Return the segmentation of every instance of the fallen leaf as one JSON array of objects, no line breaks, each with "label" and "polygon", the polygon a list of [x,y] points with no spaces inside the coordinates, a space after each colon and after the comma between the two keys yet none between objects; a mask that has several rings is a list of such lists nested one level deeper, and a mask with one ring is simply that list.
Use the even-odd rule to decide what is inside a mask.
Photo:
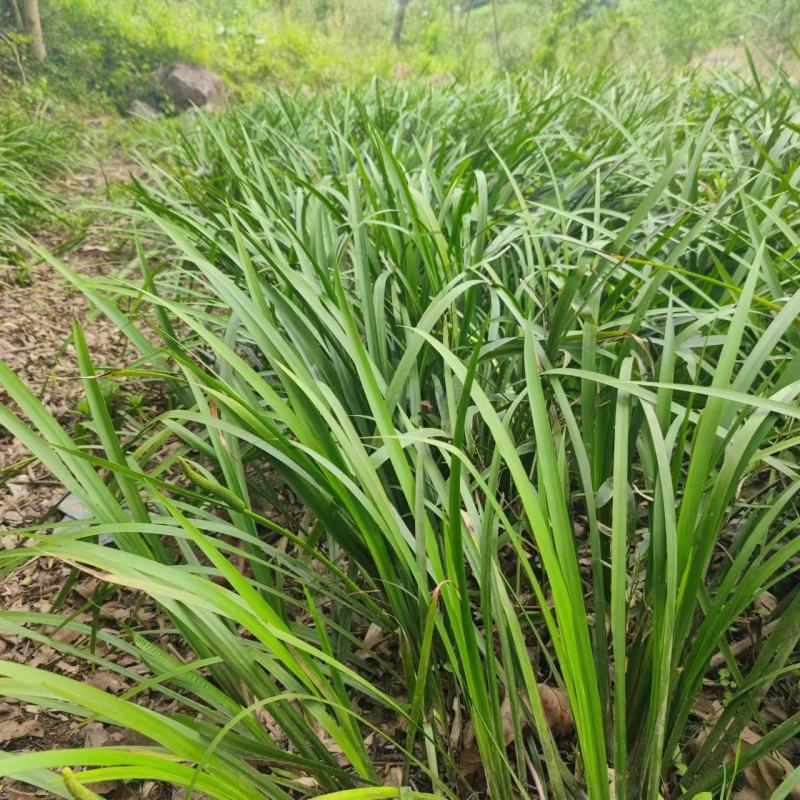
[{"label": "fallen leaf", "polygon": [[376,645],[381,641],[383,634],[383,630],[379,625],[372,623],[369,627],[365,636],[362,642],[362,648],[357,651],[357,658],[366,659],[374,655],[373,651]]},{"label": "fallen leaf", "polygon": [[569,709],[566,695],[559,689],[540,683],[538,687],[541,702],[546,720],[555,738],[564,738],[574,733],[574,722]]},{"label": "fallen leaf", "polygon": [[107,795],[107,800],[137,800],[137,796],[133,789],[121,783]]},{"label": "fallen leaf", "polygon": [[0,702],[0,722],[4,723],[13,717],[17,717],[20,713],[20,709],[18,704],[14,703]]},{"label": "fallen leaf", "polygon": [[[732,800],[768,800],[776,789],[793,767],[780,753],[774,752],[764,756],[743,770],[744,785],[732,795]],[[733,763],[739,754],[762,739],[761,735],[746,726],[741,733],[741,747],[734,746],[725,759],[725,763]],[[710,730],[707,726],[690,742],[689,749],[696,753],[708,737]],[[788,796],[793,800],[800,800],[800,786],[795,786]]]},{"label": "fallen leaf", "polygon": [[88,676],[84,681],[88,684],[104,691],[115,693],[122,691],[126,688],[124,682],[117,675],[112,672],[103,670],[98,670]]},{"label": "fallen leaf", "polygon": [[776,597],[769,592],[762,592],[756,599],[754,603],[754,609],[755,613],[762,617],[769,617],[777,607],[778,601]]},{"label": "fallen leaf", "polygon": [[463,729],[461,706],[459,698],[456,694],[452,705],[453,713],[453,720],[449,734],[449,743],[452,750],[457,750],[462,737]]},{"label": "fallen leaf", "polygon": [[[733,800],[752,800],[764,798],[768,800],[778,786],[792,769],[792,765],[777,751],[764,756],[744,770],[744,775],[747,785],[741,790],[733,795]],[[759,734],[746,727],[741,734],[742,749],[755,744],[763,738]],[[793,800],[800,800],[800,786],[795,786],[788,796]],[[756,794],[746,795],[747,789]]]},{"label": "fallen leaf", "polygon": [[83,730],[85,735],[84,744],[85,747],[102,747],[108,743],[110,736],[105,726],[101,723],[92,723],[85,726]]},{"label": "fallen leaf", "polygon": [[[151,746],[155,743],[150,739],[139,732],[131,729],[125,729],[120,733],[113,735],[114,741],[122,745],[130,747],[147,746]],[[142,792],[144,792],[144,788],[147,784],[143,784]],[[143,793],[142,797],[147,797]]]},{"label": "fallen leaf", "polygon": [[[562,739],[574,733],[574,722],[569,710],[566,696],[561,690],[545,684],[538,684],[538,690],[544,716],[554,738]],[[465,728],[463,740],[463,748],[459,762],[460,770],[467,776],[478,771],[482,765],[482,759],[477,746],[474,728],[470,720]],[[500,711],[506,748],[513,742],[515,734],[513,714],[510,699],[507,695],[503,700]],[[523,730],[527,724],[527,718],[519,720]],[[527,705],[527,699],[521,694],[521,701]]]},{"label": "fallen leaf", "polygon": [[117,781],[110,780],[108,781],[104,781],[92,783],[87,783],[86,786],[93,792],[98,795],[103,796],[108,795],[116,789],[118,785]]},{"label": "fallen leaf", "polygon": [[[172,800],[186,800],[189,796],[189,790],[183,786],[173,789]],[[206,795],[199,794],[195,789],[192,793],[192,800],[207,800]]]},{"label": "fallen leaf", "polygon": [[19,722],[15,721],[5,721],[0,729],[0,743],[14,740],[26,737],[31,737],[40,738],[44,736],[44,728],[39,720],[32,718],[28,718]]},{"label": "fallen leaf", "polygon": [[35,792],[28,792],[17,789],[9,788],[5,796],[7,800],[41,800],[41,795]]},{"label": "fallen leaf", "polygon": [[387,770],[384,783],[388,786],[394,786],[400,788],[403,784],[403,771],[401,766],[392,766]]}]

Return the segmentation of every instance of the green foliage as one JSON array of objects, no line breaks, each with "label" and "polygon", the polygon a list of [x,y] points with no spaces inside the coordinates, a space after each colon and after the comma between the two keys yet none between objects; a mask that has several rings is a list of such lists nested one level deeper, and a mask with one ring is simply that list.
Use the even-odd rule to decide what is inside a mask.
[{"label": "green foliage", "polygon": [[[374,83],[366,90],[313,95],[271,92],[252,105],[173,136],[147,186],[135,185],[141,278],[122,281],[84,278],[50,258],[129,338],[138,358],[131,372],[166,381],[175,402],[128,440],[117,431],[79,327],[75,345],[98,448],[81,448],[6,367],[0,379],[25,417],[0,407],[0,420],[92,512],[84,527],[34,535],[27,546],[0,553],[5,569],[34,556],[62,559],[157,600],[180,638],[183,662],[140,626],[120,634],[94,632],[104,649],[90,649],[87,624],[33,611],[0,613],[0,629],[84,658],[126,680],[130,691],[118,697],[54,672],[0,661],[0,693],[135,729],[154,745],[10,754],[1,771],[47,788],[61,788],[57,767],[86,765],[82,780],[161,779],[217,799],[433,797],[611,797],[607,769],[614,767],[617,797],[703,796],[800,732],[800,714],[762,731],[760,709],[776,682],[795,669],[800,593],[793,578],[800,549],[797,461],[800,389],[797,166],[800,162],[796,93],[785,80],[750,86],[730,76],[710,83],[623,78],[608,72],[579,77],[558,73],[445,90]],[[683,751],[697,726],[693,709],[714,657],[765,588],[780,595],[772,626],[747,662],[726,662],[735,689],[697,752]],[[555,742],[539,692],[540,681],[564,690],[575,725],[575,744]],[[405,789],[385,788],[376,758],[389,743],[402,760]],[[463,766],[455,707],[470,724],[482,768],[474,774]],[[723,767],[748,724],[764,736]],[[159,712],[136,704],[143,689],[169,700]],[[364,645],[369,630],[378,630],[388,647]],[[123,667],[111,653],[132,654],[141,664]],[[189,458],[187,488],[172,477]],[[52,636],[56,624],[78,637]]]},{"label": "green foliage", "polygon": [[219,71],[243,97],[251,97],[267,83],[316,89],[344,82],[359,83],[373,77],[480,79],[488,73],[571,66],[615,65],[619,67],[682,68],[715,48],[730,48],[745,65],[742,43],[765,48],[769,58],[790,54],[800,27],[798,5],[790,0],[706,0],[699,11],[684,0],[502,0],[458,4],[445,0],[413,0],[408,7],[401,47],[389,46],[395,7],[384,0],[292,0],[209,2],[202,0],[63,0],[42,4],[43,25],[50,57],[43,66],[31,62],[23,36],[14,32],[9,7],[0,5],[0,26],[9,32],[0,43],[0,71],[45,88],[57,96],[126,110],[133,99],[144,99],[169,110],[157,73],[161,67],[181,60],[201,64]]},{"label": "green foliage", "polygon": [[[746,64],[742,44],[757,48],[763,47],[771,58],[793,52],[800,29],[800,7],[790,0],[764,0],[754,3],[743,0],[709,0],[698,6],[678,0],[497,0],[493,3],[475,3],[475,9],[462,15],[451,29],[460,46],[469,52],[471,63],[487,64],[513,71],[532,67],[552,69],[560,65],[581,66],[615,65],[620,68],[680,69],[702,58],[710,49],[730,47],[739,52],[741,64]],[[497,54],[493,18],[497,14],[501,58]],[[464,64],[454,68],[458,76],[466,73]],[[464,42],[462,34],[466,29],[472,36]],[[798,64],[796,51],[792,63]]]},{"label": "green foliage", "polygon": [[[110,103],[123,112],[134,99],[145,99],[167,108],[158,77],[158,69],[179,60],[198,63],[219,71],[242,95],[251,94],[257,85],[269,82],[317,87],[391,73],[401,60],[409,76],[448,70],[451,52],[440,15],[421,17],[412,34],[424,40],[400,54],[387,47],[390,16],[379,2],[320,5],[310,17],[301,7],[282,14],[276,5],[248,1],[210,4],[199,0],[122,0],[63,0],[42,6],[42,22],[50,55],[42,67],[30,63],[22,37],[17,39],[16,57],[21,57],[24,71],[62,97],[86,100],[87,94],[97,103]],[[19,71],[10,51],[0,53],[9,75]]]},{"label": "green foliage", "polygon": [[13,272],[15,282],[24,283],[27,279],[22,255],[14,242],[57,214],[63,203],[47,186],[48,181],[64,168],[65,161],[69,160],[68,151],[72,133],[69,123],[51,117],[44,106],[30,112],[20,109],[10,109],[4,113],[0,109],[0,271],[0,280],[8,281],[7,269]]},{"label": "green foliage", "polygon": [[164,101],[156,74],[158,68],[179,59],[180,51],[171,38],[156,34],[154,29],[143,28],[140,20],[131,14],[131,3],[117,4],[66,0],[42,8],[42,23],[46,33],[49,59],[41,69],[51,89],[61,96],[79,99],[88,95],[103,103],[110,101],[120,110],[125,110],[133,99],[148,99],[157,103]]}]

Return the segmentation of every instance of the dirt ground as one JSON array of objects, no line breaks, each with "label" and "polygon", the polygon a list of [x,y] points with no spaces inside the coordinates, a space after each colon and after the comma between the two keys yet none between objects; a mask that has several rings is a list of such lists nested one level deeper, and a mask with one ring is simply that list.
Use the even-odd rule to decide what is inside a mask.
[{"label": "dirt ground", "polygon": [[[27,265],[23,281],[13,282],[6,273],[0,273],[0,358],[25,382],[69,431],[80,416],[78,408],[83,392],[71,339],[72,320],[82,323],[95,365],[118,365],[125,356],[125,339],[110,321],[90,309],[86,300],[45,261]],[[5,430],[0,429],[0,548],[11,549],[21,540],[14,530],[62,516],[56,507],[67,496],[63,487],[38,463],[26,463],[27,450]],[[21,702],[0,701],[0,752],[122,744],[133,744],[129,732],[94,721],[80,724],[69,716]],[[108,219],[102,212],[80,211],[82,224],[77,237],[74,229],[46,229],[37,234],[36,243],[59,256],[73,271],[92,276],[112,274],[124,267],[131,258],[130,247],[108,231]],[[0,607],[5,611],[49,611],[70,576],[71,567],[48,559],[29,562],[4,578],[0,586]],[[60,672],[113,692],[125,690],[117,674],[101,670],[90,671],[86,664],[62,657],[51,648],[14,636],[0,634],[0,658],[33,666],[57,666]],[[53,187],[77,207],[106,201],[110,188],[142,174],[137,164],[114,157],[94,170],[68,176]],[[129,618],[134,599],[119,590],[98,603],[96,579],[79,575],[60,610],[75,613],[77,621],[87,621],[98,614],[102,629],[119,630],[118,623]],[[109,800],[172,800],[172,791],[154,782],[131,784],[92,785],[92,789]],[[4,800],[44,800],[55,796],[30,786],[0,779],[0,797]],[[159,627],[156,608],[146,603],[136,612],[142,621]],[[0,403],[11,403],[5,389],[0,384]],[[136,664],[121,665],[136,670]]]},{"label": "dirt ground", "polygon": [[[70,342],[72,321],[76,319],[81,323],[96,365],[118,364],[124,350],[124,338],[109,320],[91,311],[85,299],[46,262],[29,265],[23,286],[8,282],[0,283],[0,358],[29,386],[60,421],[68,425],[76,418],[76,407],[83,392],[77,369],[74,349]],[[66,494],[38,465],[24,466],[26,450],[4,430],[0,430],[0,532],[36,523],[50,512]],[[60,257],[73,271],[92,276],[113,273],[130,259],[129,252],[104,229],[108,221],[95,212],[76,242],[70,242],[76,232],[44,230],[36,238],[37,244],[52,252],[64,251]],[[99,170],[71,176],[59,182],[55,188],[77,204],[99,203],[104,200],[110,185],[125,181],[141,168],[130,162],[121,159],[110,161]],[[0,401],[7,405],[10,399],[0,385]]]}]

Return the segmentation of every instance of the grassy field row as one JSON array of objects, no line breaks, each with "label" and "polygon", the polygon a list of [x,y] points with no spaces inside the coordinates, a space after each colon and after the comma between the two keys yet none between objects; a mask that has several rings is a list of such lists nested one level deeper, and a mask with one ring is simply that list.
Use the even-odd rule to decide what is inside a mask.
[{"label": "grassy field row", "polygon": [[[0,630],[20,633],[118,673],[133,687],[121,697],[34,667],[0,661],[0,694],[130,727],[154,745],[9,755],[2,771],[70,797],[57,768],[87,766],[69,781],[154,778],[221,800],[323,796],[349,800],[388,797],[592,798],[729,797],[734,775],[798,736],[800,712],[768,729],[761,707],[779,682],[793,679],[798,638],[798,433],[800,273],[797,267],[800,139],[796,90],[778,78],[770,86],[729,77],[703,84],[680,78],[668,84],[601,74],[495,81],[465,89],[403,88],[378,82],[359,94],[342,90],[311,98],[280,93],[171,139],[135,194],[139,274],[94,282],[59,267],[128,336],[137,355],[118,375],[167,381],[174,403],[131,438],[116,432],[79,327],[74,338],[98,444],[80,448],[8,369],[0,377],[25,416],[1,409],[0,420],[92,511],[84,525],[36,536],[33,545],[0,553],[5,569],[33,556],[52,556],[157,599],[192,659],[182,663],[139,627],[119,636],[94,631],[110,650],[133,655],[148,667],[146,676],[53,635],[56,624],[90,636],[84,623],[31,612],[0,614]],[[777,598],[769,630],[748,658],[736,660],[728,649],[740,620],[766,590]],[[550,689],[565,693],[574,733],[563,737],[543,699]],[[724,698],[707,687],[711,660],[721,651],[736,688]],[[381,762],[389,750],[400,760],[404,790],[383,786]],[[180,710],[167,715],[136,704],[143,689],[171,698]],[[717,718],[700,719],[694,704],[708,694],[722,701]],[[762,734],[756,744],[740,749],[745,729]],[[703,743],[692,752],[685,745],[704,727]],[[468,747],[477,749],[479,768],[467,764]]]}]

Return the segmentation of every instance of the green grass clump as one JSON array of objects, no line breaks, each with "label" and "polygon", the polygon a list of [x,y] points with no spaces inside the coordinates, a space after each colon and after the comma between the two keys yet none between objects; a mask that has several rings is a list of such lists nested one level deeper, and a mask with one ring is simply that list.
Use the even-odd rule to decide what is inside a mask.
[{"label": "green grass clump", "polygon": [[47,118],[44,108],[31,114],[16,112],[9,109],[0,113],[0,250],[12,235],[32,231],[34,227],[58,211],[59,201],[47,184],[52,177],[62,170],[70,136],[68,131],[60,124]]},{"label": "green grass clump", "polygon": [[0,27],[3,31],[0,74],[22,81],[27,89],[42,87],[50,97],[93,108],[92,116],[112,108],[126,114],[133,99],[146,100],[169,114],[172,108],[159,77],[159,69],[180,60],[219,71],[239,98],[249,98],[268,85],[310,89],[365,82],[374,77],[430,80],[441,83],[472,80],[526,70],[551,70],[558,66],[586,68],[613,64],[617,69],[644,68],[661,72],[729,63],[746,72],[752,59],[768,72],[774,60],[798,76],[796,45],[800,16],[795,0],[705,0],[700,14],[685,0],[626,0],[622,2],[527,0],[419,0],[408,5],[399,45],[393,41],[398,3],[381,0],[142,0],[61,0],[39,4],[48,58],[40,65],[28,53],[27,41],[17,25],[12,2],[0,4]]},{"label": "green grass clump", "polygon": [[[345,799],[432,796],[647,798],[726,792],[733,775],[798,735],[800,714],[766,730],[761,711],[774,686],[792,672],[799,630],[797,464],[800,370],[796,92],[778,77],[770,86],[725,77],[708,84],[560,74],[447,90],[375,84],[368,91],[309,97],[280,93],[175,138],[146,186],[136,186],[141,281],[88,280],[61,268],[127,335],[140,358],[128,368],[169,382],[175,402],[131,439],[115,430],[79,327],[74,336],[98,448],[83,451],[7,368],[0,377],[29,420],[2,408],[0,419],[93,514],[84,527],[36,537],[33,545],[1,555],[8,567],[34,555],[60,558],[156,599],[189,654],[183,662],[140,626],[121,635],[95,630],[104,650],[90,652],[47,633],[57,623],[95,641],[87,624],[31,611],[1,614],[0,627],[116,672],[131,688],[119,697],[53,672],[0,661],[0,693],[136,729],[154,746],[22,754],[6,758],[1,771],[64,793],[56,767],[86,765],[81,782],[144,778],[168,781],[220,800],[321,796]],[[748,611],[766,590],[778,597],[768,635],[738,663],[727,649]],[[694,707],[720,649],[735,683],[717,719],[701,721]],[[541,683],[564,690],[575,736],[560,740],[538,690]],[[382,786],[387,749],[399,755],[404,790]],[[135,695],[146,689],[173,702],[168,713],[139,707]],[[747,726],[764,736],[726,764]],[[120,667],[116,652],[133,654],[148,670]],[[191,457],[186,488],[170,468]],[[468,729],[481,767],[467,767]],[[706,735],[698,749],[686,746],[702,726]],[[111,535],[118,551],[95,542]]]},{"label": "green grass clump", "polygon": [[33,90],[41,86],[49,97],[93,109],[126,113],[133,99],[146,100],[166,113],[173,111],[159,75],[159,69],[181,61],[200,65],[220,73],[236,97],[251,97],[266,85],[314,88],[328,87],[341,82],[363,82],[377,75],[388,77],[397,70],[408,78],[432,75],[479,73],[494,68],[482,58],[471,60],[463,48],[478,37],[461,28],[456,35],[443,8],[434,14],[410,13],[403,49],[389,45],[394,11],[380,0],[349,0],[336,6],[320,3],[318,13],[311,4],[290,3],[282,12],[277,4],[251,0],[211,3],[199,0],[62,0],[41,5],[42,26],[49,57],[40,65],[28,56],[25,38],[15,31],[11,10],[0,6],[0,27],[12,33],[11,46],[0,49],[0,71]]},{"label": "green grass clump", "polygon": [[37,107],[24,111],[12,108],[0,108],[0,285],[6,287],[14,285],[26,286],[31,280],[24,241],[42,228],[64,220],[64,199],[52,188],[53,181],[74,158],[70,146],[74,140],[74,124],[51,118],[45,107]]}]

